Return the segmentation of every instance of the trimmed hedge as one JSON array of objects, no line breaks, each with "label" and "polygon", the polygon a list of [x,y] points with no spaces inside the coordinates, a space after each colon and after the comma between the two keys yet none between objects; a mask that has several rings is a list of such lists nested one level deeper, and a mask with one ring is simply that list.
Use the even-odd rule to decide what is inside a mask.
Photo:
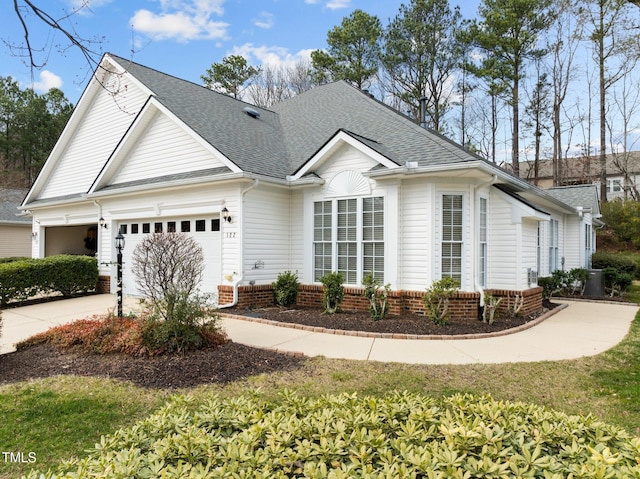
[{"label": "trimmed hedge", "polygon": [[67,297],[82,292],[92,291],[96,289],[98,278],[98,267],[96,258],[87,256],[67,255],[58,255],[40,259],[24,259],[0,264],[0,306],[5,305],[11,301],[22,301],[37,294],[47,294],[58,292]]},{"label": "trimmed hedge", "polygon": [[602,269],[613,268],[617,270],[621,273],[625,273],[640,279],[640,267],[634,260],[620,253],[613,253],[602,251],[598,251],[592,254],[592,268],[597,269]]},{"label": "trimmed hedge", "polygon": [[382,398],[352,394],[328,395],[313,400],[286,391],[278,400],[270,401],[255,394],[223,399],[213,397],[200,403],[189,397],[174,397],[168,405],[135,425],[102,438],[86,458],[74,458],[43,476],[33,470],[27,479],[140,478],[293,478],[376,479],[399,478],[545,478],[549,479],[582,478],[640,478],[640,438],[634,438],[621,429],[601,422],[591,416],[572,416],[526,403],[495,400],[488,396],[455,395],[441,400],[404,392],[397,392]]}]

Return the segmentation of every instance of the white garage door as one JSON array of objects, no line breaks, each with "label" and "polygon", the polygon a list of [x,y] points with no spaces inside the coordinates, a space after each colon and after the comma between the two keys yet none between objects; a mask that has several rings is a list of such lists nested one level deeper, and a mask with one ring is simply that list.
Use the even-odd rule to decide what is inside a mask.
[{"label": "white garage door", "polygon": [[125,221],[120,222],[119,227],[125,238],[125,247],[123,251],[123,291],[125,295],[139,296],[138,285],[131,269],[133,253],[138,244],[151,233],[158,232],[185,232],[192,236],[202,247],[205,259],[205,264],[200,291],[204,293],[217,293],[217,287],[221,280],[221,245],[220,218],[216,217],[199,217],[159,218]]}]

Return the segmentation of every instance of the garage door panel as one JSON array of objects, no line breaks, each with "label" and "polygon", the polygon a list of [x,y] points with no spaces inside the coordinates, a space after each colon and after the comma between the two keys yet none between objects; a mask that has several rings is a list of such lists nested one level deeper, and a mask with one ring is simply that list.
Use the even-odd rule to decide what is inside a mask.
[{"label": "garage door panel", "polygon": [[133,255],[136,247],[141,241],[152,233],[171,232],[183,232],[194,238],[203,249],[204,259],[204,267],[202,281],[200,285],[200,291],[204,293],[216,293],[218,285],[221,281],[221,246],[220,221],[218,217],[178,217],[180,218],[148,219],[125,221],[120,221],[119,226],[125,237],[125,248],[123,252],[123,290],[125,295],[140,296],[136,279],[132,271]]}]

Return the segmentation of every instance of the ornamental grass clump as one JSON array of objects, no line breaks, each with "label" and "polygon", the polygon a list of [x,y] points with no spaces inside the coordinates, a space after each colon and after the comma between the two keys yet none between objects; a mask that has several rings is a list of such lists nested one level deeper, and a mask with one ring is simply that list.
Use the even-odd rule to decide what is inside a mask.
[{"label": "ornamental grass clump", "polygon": [[204,478],[214,477],[279,478],[505,478],[509,477],[561,479],[568,478],[623,478],[640,477],[640,438],[634,438],[620,428],[605,424],[590,416],[573,416],[521,402],[497,401],[488,396],[458,395],[439,399],[409,392],[394,392],[384,397],[345,394],[308,398],[286,391],[274,400],[254,393],[223,399],[213,396],[199,402],[188,396],[176,396],[166,406],[147,418],[100,440],[84,459],[76,458],[62,464],[59,469],[41,476],[32,471],[27,478],[70,479],[125,477]]}]

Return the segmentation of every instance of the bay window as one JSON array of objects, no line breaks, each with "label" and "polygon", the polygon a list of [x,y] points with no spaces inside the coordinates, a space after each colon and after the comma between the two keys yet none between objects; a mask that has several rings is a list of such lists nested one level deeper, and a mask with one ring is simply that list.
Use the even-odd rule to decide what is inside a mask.
[{"label": "bay window", "polygon": [[346,284],[360,285],[363,277],[371,273],[380,281],[384,282],[384,197],[366,197],[330,200],[314,202],[314,235],[313,250],[314,262],[313,277],[316,282],[328,272],[336,271],[342,274]]}]

